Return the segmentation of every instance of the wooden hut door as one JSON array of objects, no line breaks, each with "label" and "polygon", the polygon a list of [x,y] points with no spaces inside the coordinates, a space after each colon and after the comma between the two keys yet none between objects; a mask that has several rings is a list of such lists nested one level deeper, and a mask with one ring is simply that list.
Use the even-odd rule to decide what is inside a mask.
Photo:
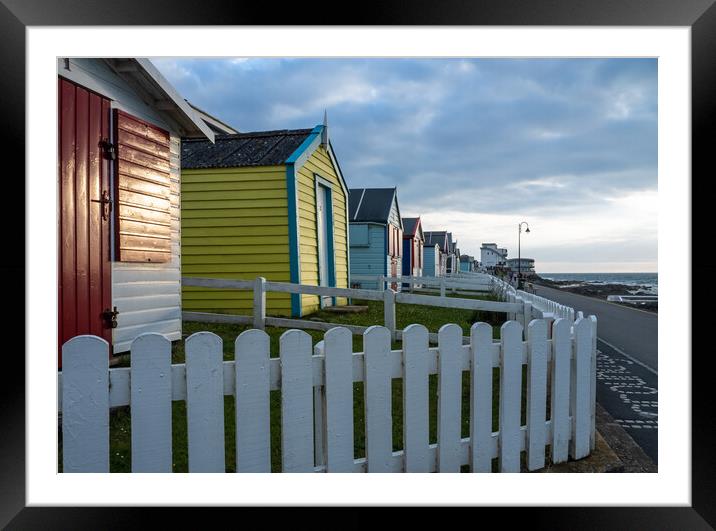
[{"label": "wooden hut door", "polygon": [[58,359],[61,369],[61,348],[66,341],[77,335],[92,334],[103,338],[111,344],[112,332],[110,241],[110,210],[109,165],[104,142],[109,140],[110,100],[62,78],[58,78],[58,125],[59,129],[58,174],[59,187],[58,240]]}]

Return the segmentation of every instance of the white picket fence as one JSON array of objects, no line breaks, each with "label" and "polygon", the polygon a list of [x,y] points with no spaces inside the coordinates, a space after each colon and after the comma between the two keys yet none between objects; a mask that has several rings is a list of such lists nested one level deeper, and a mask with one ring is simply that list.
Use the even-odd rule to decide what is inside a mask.
[{"label": "white picket fence", "polygon": [[[287,472],[458,472],[464,464],[474,472],[490,472],[495,457],[502,472],[520,472],[522,451],[528,471],[544,468],[547,445],[553,463],[586,457],[594,447],[596,320],[593,316],[571,323],[566,319],[555,320],[550,338],[546,319],[532,320],[524,342],[520,323],[511,320],[500,327],[501,340],[494,341],[491,326],[480,322],[471,327],[469,344],[464,346],[461,327],[449,323],[440,329],[437,349],[429,346],[427,328],[415,324],[403,329],[402,350],[391,350],[391,333],[383,326],[372,326],[363,335],[363,352],[353,353],[351,331],[339,326],[328,331],[315,349],[310,336],[301,330],[289,330],[280,337],[280,358],[270,358],[269,336],[257,328],[243,332],[235,340],[235,361],[223,361],[221,338],[210,332],[195,333],[185,341],[186,363],[171,365],[171,342],[160,334],[143,334],[132,343],[130,368],[108,368],[108,343],[95,336],[77,336],[63,345],[63,370],[59,375],[59,405],[62,416],[64,472],[109,472],[109,411],[112,406],[131,406],[131,471],[136,472],[172,472],[172,400],[186,400],[189,472],[225,472],[224,394],[235,397],[236,472],[268,472],[272,469],[270,445],[270,390],[281,390],[281,470]],[[364,382],[365,426],[365,458],[354,457],[354,382]],[[402,378],[403,400],[403,449],[393,451],[391,380]],[[429,444],[429,377],[438,374],[437,444]],[[462,410],[462,373],[470,372],[469,437],[461,438]],[[499,368],[499,429],[492,432],[493,368]],[[522,425],[523,368],[526,364],[526,423]],[[547,414],[548,381],[550,386],[550,419]]]}]

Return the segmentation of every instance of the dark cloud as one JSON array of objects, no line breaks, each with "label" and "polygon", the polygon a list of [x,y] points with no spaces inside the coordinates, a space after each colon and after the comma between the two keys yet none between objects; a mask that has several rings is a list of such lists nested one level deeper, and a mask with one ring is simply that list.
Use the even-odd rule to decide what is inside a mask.
[{"label": "dark cloud", "polygon": [[242,131],[311,127],[321,122],[324,109],[328,111],[332,142],[350,186],[398,186],[402,209],[417,213],[424,209],[503,214],[515,209],[541,216],[597,208],[612,197],[657,188],[657,61],[653,59],[230,59],[158,59],[153,61],[186,98]]}]

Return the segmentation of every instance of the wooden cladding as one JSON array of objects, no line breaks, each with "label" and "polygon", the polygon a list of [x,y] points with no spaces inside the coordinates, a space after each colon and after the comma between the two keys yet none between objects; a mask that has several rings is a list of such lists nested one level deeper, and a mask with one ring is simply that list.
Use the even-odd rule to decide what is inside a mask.
[{"label": "wooden cladding", "polygon": [[114,142],[116,147],[115,198],[115,240],[116,260],[126,262],[144,262],[160,263],[171,261],[170,168],[170,137],[168,132],[120,110],[114,110]]}]

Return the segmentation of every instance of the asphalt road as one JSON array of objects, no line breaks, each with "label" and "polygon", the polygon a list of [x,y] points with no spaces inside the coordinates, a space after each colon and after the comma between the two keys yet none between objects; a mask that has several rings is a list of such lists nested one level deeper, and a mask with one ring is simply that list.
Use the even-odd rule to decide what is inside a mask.
[{"label": "asphalt road", "polygon": [[597,321],[598,337],[612,346],[634,358],[658,373],[658,314],[596,299],[556,289],[534,285],[537,294],[573,308],[577,311],[583,311],[585,316],[590,315],[596,315]]},{"label": "asphalt road", "polygon": [[627,432],[654,462],[658,462],[658,315],[653,313],[547,287],[535,286],[537,294],[582,311],[587,315],[596,315],[598,335],[597,380],[597,400]]}]

